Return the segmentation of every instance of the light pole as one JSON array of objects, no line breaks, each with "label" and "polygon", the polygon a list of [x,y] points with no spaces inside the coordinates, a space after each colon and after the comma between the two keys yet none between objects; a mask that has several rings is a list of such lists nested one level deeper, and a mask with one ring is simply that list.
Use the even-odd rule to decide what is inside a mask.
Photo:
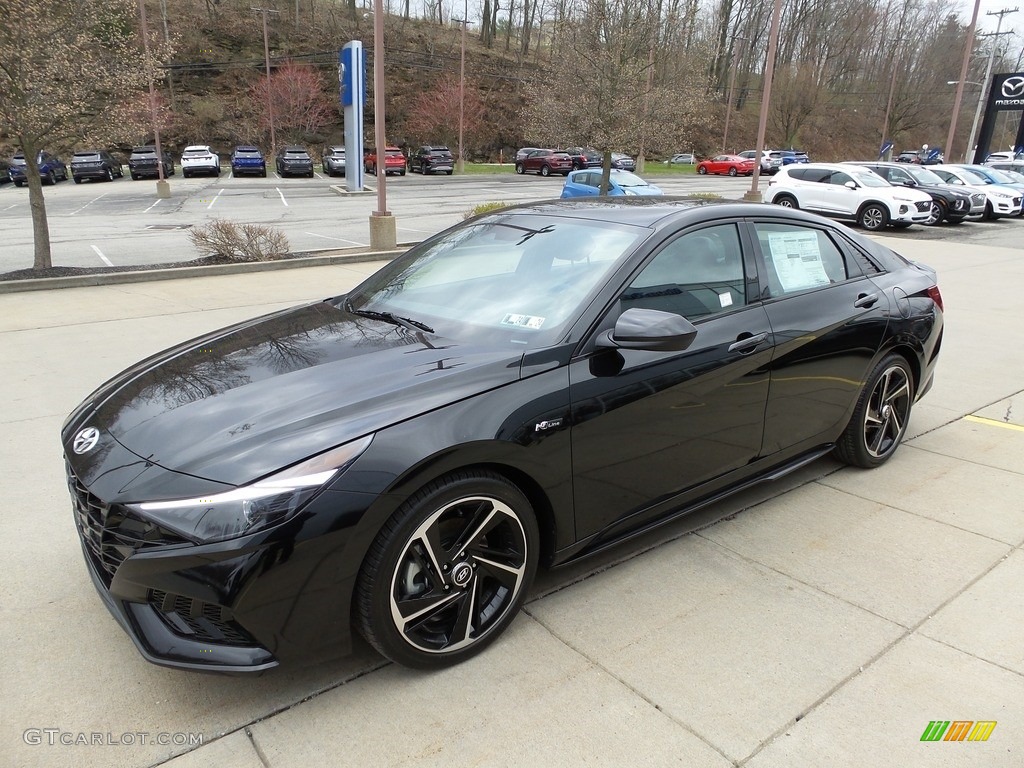
[{"label": "light pole", "polygon": [[271,139],[271,155],[276,155],[276,141],[272,95],[271,91],[270,72],[269,49],[267,18],[267,13],[280,13],[274,9],[260,8],[251,8],[252,11],[262,13],[262,20],[265,55],[266,79],[266,102],[269,120]]},{"label": "light pole", "polygon": [[981,90],[978,103],[973,120],[965,158],[967,162],[978,162],[978,158],[975,156],[976,150],[974,145],[975,133],[982,109],[986,86],[990,80],[996,48],[996,44],[1001,33],[1001,27],[1004,16],[1019,11],[1015,8],[1011,10],[1007,8],[997,12],[989,12],[985,15],[999,15],[996,32],[986,36],[990,36],[994,38],[991,51],[988,60],[986,71],[982,81]]},{"label": "light pole", "polygon": [[374,129],[376,157],[377,208],[370,216],[370,245],[372,250],[394,250],[397,244],[396,224],[394,218],[386,205],[386,177],[385,104],[383,22],[384,14],[382,0],[374,0],[374,85]]},{"label": "light pole", "polygon": [[[964,162],[970,162],[973,151],[977,125],[985,95],[985,87],[984,83],[972,81],[964,81],[964,85],[977,85],[980,89],[979,99],[970,131],[967,147],[964,156]],[[956,85],[960,81],[947,81],[947,85]]]},{"label": "light pole", "polygon": [[154,81],[149,53],[148,38],[148,28],[146,17],[144,0],[139,0],[141,31],[145,61],[147,71],[151,119],[153,129],[157,159],[157,198],[170,198],[170,192],[169,185],[164,174],[164,165],[162,147],[158,122],[156,97]]},{"label": "light pole", "polygon": [[468,16],[468,0],[464,0],[464,15],[463,19],[452,18],[453,21],[461,25],[460,77],[459,86],[459,118],[458,155],[456,163],[456,170],[459,175],[464,173],[464,105],[466,28],[469,23]]},{"label": "light pole", "polygon": [[782,0],[774,0],[774,4],[765,69],[763,77],[762,100],[760,111],[754,170],[752,176],[751,189],[743,196],[746,201],[760,202],[761,198],[758,188],[761,166],[761,161],[764,145],[774,66],[779,34],[779,27],[782,5]]},{"label": "light pole", "polygon": [[972,16],[968,31],[959,77],[957,81],[957,86],[950,126],[944,150],[952,158],[952,145],[959,111],[963,94],[963,88],[966,78],[970,55],[973,46],[976,24],[981,0],[975,0]]}]

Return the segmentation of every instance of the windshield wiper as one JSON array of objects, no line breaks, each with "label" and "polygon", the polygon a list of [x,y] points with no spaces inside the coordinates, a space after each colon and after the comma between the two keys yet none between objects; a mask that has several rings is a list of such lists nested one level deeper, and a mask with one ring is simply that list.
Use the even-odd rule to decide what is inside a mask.
[{"label": "windshield wiper", "polygon": [[434,329],[428,325],[419,321],[409,318],[398,316],[391,312],[360,309],[354,309],[349,301],[346,298],[345,305],[345,310],[351,314],[368,318],[382,320],[412,330],[421,330],[430,333],[435,333]]}]

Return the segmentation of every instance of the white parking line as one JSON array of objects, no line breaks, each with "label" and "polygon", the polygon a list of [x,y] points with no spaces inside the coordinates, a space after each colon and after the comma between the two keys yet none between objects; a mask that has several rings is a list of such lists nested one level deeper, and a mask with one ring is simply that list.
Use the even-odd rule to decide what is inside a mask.
[{"label": "white parking line", "polygon": [[208,206],[208,210],[212,208],[219,198],[222,193],[223,193],[224,189],[223,188],[219,190],[217,194]]},{"label": "white parking line", "polygon": [[420,230],[411,228],[403,227],[396,228],[401,231],[421,233],[428,234],[435,234],[435,232],[433,231]]},{"label": "white parking line", "polygon": [[307,231],[305,234],[326,239],[349,243],[355,245],[364,247],[368,247],[368,244],[341,238],[327,236]]},{"label": "white parking line", "polygon": [[275,189],[278,193],[280,196],[283,203],[287,208],[289,205],[283,194],[280,189],[280,188],[275,187]]},{"label": "white parking line", "polygon": [[87,203],[78,209],[70,213],[69,216],[72,216],[83,210],[93,203],[105,196],[108,193],[103,193],[97,197]]},{"label": "white parking line", "polygon": [[321,173],[316,172],[314,172],[315,177],[321,179],[325,178],[320,174]]},{"label": "white parking line", "polygon": [[111,267],[113,266],[112,262],[108,259],[96,245],[90,246],[99,257],[106,265]]},{"label": "white parking line", "polygon": [[159,204],[162,200],[158,199],[143,211],[146,213]]},{"label": "white parking line", "polygon": [[13,204],[2,210],[6,211],[18,206],[19,204],[20,203],[17,203]]}]

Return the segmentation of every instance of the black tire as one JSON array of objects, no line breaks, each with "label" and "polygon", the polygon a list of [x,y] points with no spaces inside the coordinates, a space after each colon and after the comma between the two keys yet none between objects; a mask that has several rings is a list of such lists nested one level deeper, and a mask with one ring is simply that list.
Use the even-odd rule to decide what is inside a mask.
[{"label": "black tire", "polygon": [[263,168],[261,171],[261,176],[262,178],[266,178],[267,177],[267,173],[266,168]]},{"label": "black tire", "polygon": [[453,170],[448,170],[447,172],[446,170],[446,175],[452,176],[451,175],[453,174]]},{"label": "black tire", "polygon": [[706,175],[707,173],[707,168],[704,166],[698,166],[697,171],[698,174],[702,175]]},{"label": "black tire", "polygon": [[137,175],[131,172],[130,176],[131,180],[136,181],[140,179],[141,178]]},{"label": "black tire", "polygon": [[551,170],[549,166],[545,164],[541,167],[540,171],[540,175],[544,177],[549,177],[551,174]]},{"label": "black tire", "polygon": [[735,166],[731,166],[728,171],[728,175],[732,177],[736,177],[738,173],[737,169]]},{"label": "black tire", "polygon": [[858,214],[857,223],[863,228],[869,231],[875,232],[883,230],[889,225],[889,214],[887,209],[883,204],[873,202],[864,205]]},{"label": "black tire", "polygon": [[984,214],[983,215],[983,219],[989,221],[995,220],[997,217],[994,211],[993,207],[989,201],[986,201]]},{"label": "black tire", "polygon": [[947,217],[948,210],[946,204],[939,200],[932,200],[929,217],[924,223],[927,226],[936,226],[942,223]]},{"label": "black tire", "polygon": [[55,173],[51,169],[47,175],[46,179],[48,184],[52,186],[56,185],[57,181]]},{"label": "black tire", "polygon": [[404,169],[402,169],[399,173],[400,176],[405,176],[406,174],[406,170]]},{"label": "black tire", "polygon": [[515,163],[515,173],[521,175],[525,173],[525,169],[522,163]]},{"label": "black tire", "polygon": [[894,229],[906,229],[912,226],[912,222],[893,222],[890,226]]},{"label": "black tire", "polygon": [[796,199],[792,195],[784,194],[776,197],[773,202],[778,206],[794,209],[799,209],[799,205]]},{"label": "black tire", "polygon": [[75,184],[80,184],[82,181],[81,177],[73,176],[73,180]]},{"label": "black tire", "polygon": [[881,465],[894,454],[906,433],[911,413],[915,386],[910,366],[902,356],[890,353],[876,365],[862,390],[849,423],[835,446],[834,453],[839,460],[857,467],[871,468]]},{"label": "black tire", "polygon": [[482,471],[455,473],[430,483],[405,501],[381,529],[368,552],[358,575],[354,600],[355,621],[362,635],[383,655],[400,664],[419,669],[435,669],[459,663],[479,653],[502,633],[520,610],[536,571],[539,549],[539,530],[530,502],[515,485],[499,474]]},{"label": "black tire", "polygon": [[114,174],[112,170],[113,169],[108,168],[107,173],[106,180],[110,182],[114,181]]},{"label": "black tire", "polygon": [[22,180],[14,180],[14,183],[15,187],[21,187],[26,183]]}]

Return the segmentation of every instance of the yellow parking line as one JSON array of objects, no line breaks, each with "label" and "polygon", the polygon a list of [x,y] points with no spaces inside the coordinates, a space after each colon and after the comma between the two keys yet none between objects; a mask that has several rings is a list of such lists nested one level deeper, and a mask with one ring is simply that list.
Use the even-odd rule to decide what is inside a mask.
[{"label": "yellow parking line", "polygon": [[1024,432],[1024,426],[987,418],[970,415],[964,417],[964,420],[991,426],[996,426],[1018,431]]}]

